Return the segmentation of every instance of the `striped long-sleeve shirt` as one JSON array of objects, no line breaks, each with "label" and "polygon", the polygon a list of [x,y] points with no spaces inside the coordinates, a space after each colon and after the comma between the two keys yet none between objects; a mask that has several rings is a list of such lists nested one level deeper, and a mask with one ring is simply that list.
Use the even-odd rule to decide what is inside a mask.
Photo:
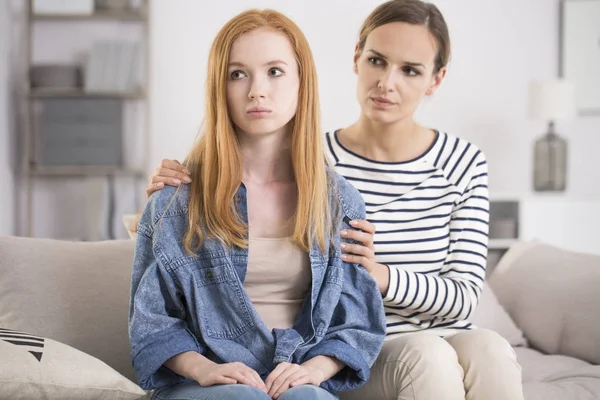
[{"label": "striped long-sleeve shirt", "polygon": [[376,226],[374,241],[376,261],[390,267],[390,284],[384,299],[387,322],[387,339],[412,331],[425,330],[444,336],[472,327],[468,319],[478,303],[485,277],[488,237],[489,208],[487,163],[484,154],[474,145],[464,140],[440,131],[431,147],[421,156],[411,161],[395,163],[373,161],[355,154],[340,143],[335,132],[326,134],[327,152],[336,170],[360,191],[366,203],[367,219]]}]

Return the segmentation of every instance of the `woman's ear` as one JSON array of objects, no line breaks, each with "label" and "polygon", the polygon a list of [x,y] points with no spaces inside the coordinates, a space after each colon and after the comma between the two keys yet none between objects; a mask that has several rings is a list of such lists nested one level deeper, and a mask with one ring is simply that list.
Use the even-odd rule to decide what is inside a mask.
[{"label": "woman's ear", "polygon": [[429,96],[433,95],[438,88],[440,86],[446,75],[447,69],[446,67],[442,67],[434,76],[432,79],[431,85],[427,90],[425,93],[428,97]]},{"label": "woman's ear", "polygon": [[358,74],[358,69],[357,64],[361,54],[359,48],[359,43],[357,43],[354,50],[353,65],[353,70],[355,74]]}]

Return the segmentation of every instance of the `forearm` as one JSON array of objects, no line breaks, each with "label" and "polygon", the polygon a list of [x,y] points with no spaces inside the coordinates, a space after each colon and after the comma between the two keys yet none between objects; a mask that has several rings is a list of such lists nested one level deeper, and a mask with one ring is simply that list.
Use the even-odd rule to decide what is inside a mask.
[{"label": "forearm", "polygon": [[385,304],[388,310],[405,317],[409,316],[414,317],[418,314],[425,315],[429,318],[454,319],[460,320],[467,319],[476,306],[484,277],[479,275],[468,275],[469,278],[459,277],[454,274],[448,274],[444,277],[422,274],[395,268],[392,268],[391,273],[390,289],[384,299]]},{"label": "forearm", "polygon": [[177,355],[167,360],[164,364],[164,366],[173,372],[183,377],[197,381],[199,380],[198,371],[208,365],[215,363],[196,351],[188,351]]},{"label": "forearm", "polygon": [[333,357],[319,355],[312,358],[303,363],[302,365],[310,368],[314,368],[320,370],[323,375],[323,382],[329,379],[335,375],[345,367],[345,364]]}]

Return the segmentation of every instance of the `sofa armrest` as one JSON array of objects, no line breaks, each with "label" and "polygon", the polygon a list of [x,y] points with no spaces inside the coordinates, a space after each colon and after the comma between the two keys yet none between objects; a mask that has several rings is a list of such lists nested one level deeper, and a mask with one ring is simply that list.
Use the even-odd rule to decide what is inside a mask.
[{"label": "sofa armrest", "polygon": [[496,267],[489,280],[490,285],[500,302],[526,336],[530,346],[548,354],[560,354],[579,358],[595,364],[600,364],[600,256],[573,252],[538,242],[522,242],[511,247]]}]

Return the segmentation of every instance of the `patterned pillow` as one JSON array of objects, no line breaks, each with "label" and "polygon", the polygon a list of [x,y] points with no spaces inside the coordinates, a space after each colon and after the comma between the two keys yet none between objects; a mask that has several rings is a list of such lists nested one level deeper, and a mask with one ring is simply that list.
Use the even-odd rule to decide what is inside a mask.
[{"label": "patterned pillow", "polygon": [[136,240],[137,236],[137,224],[141,215],[141,213],[137,213],[139,214],[124,214],[122,217],[123,224],[124,224],[130,239]]},{"label": "patterned pillow", "polygon": [[74,399],[107,399],[130,400],[146,399],[149,397],[146,392],[103,362],[74,348],[50,339],[0,327],[0,395],[0,399],[59,399],[63,400]]}]

